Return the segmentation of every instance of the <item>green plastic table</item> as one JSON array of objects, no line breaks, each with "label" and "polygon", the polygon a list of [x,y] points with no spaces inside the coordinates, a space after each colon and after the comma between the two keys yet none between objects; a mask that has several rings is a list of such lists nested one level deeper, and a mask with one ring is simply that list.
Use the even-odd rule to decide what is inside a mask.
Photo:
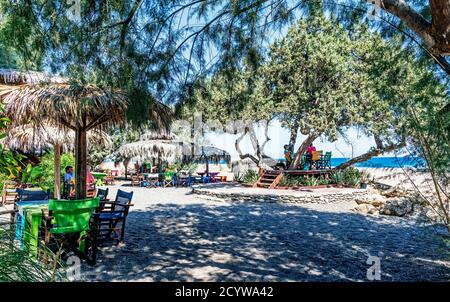
[{"label": "green plastic table", "polygon": [[48,206],[45,201],[34,203],[30,202],[18,202],[19,215],[21,215],[22,222],[18,222],[16,228],[22,227],[22,231],[16,231],[16,237],[22,243],[21,245],[25,250],[29,252],[30,256],[37,257],[38,249],[38,238],[39,228],[42,218],[42,209],[46,209]]},{"label": "green plastic table", "polygon": [[26,211],[26,219],[28,227],[28,232],[26,227],[24,235],[24,240],[25,246],[28,246],[28,251],[31,257],[37,257],[38,253],[38,240],[39,226],[41,222],[42,218],[42,209],[44,209],[47,207],[37,208],[31,209]]},{"label": "green plastic table", "polygon": [[91,172],[92,175],[97,181],[96,185],[98,186],[102,186],[103,184],[103,178],[108,175],[107,173],[99,172]]}]

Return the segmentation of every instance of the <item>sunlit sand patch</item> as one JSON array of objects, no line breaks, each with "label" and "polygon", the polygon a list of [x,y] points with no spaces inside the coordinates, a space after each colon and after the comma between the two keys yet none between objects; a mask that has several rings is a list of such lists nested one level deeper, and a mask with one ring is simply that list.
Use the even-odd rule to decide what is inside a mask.
[{"label": "sunlit sand patch", "polygon": [[225,263],[234,261],[233,256],[233,255],[226,253],[220,252],[216,252],[212,254],[208,257],[213,261],[219,263]]},{"label": "sunlit sand patch", "polygon": [[183,269],[176,274],[181,275],[189,275],[192,279],[187,281],[213,281],[220,280],[220,276],[226,275],[230,273],[231,273],[231,271],[226,269],[218,268],[220,267],[208,266],[201,266],[203,267],[187,268]]}]

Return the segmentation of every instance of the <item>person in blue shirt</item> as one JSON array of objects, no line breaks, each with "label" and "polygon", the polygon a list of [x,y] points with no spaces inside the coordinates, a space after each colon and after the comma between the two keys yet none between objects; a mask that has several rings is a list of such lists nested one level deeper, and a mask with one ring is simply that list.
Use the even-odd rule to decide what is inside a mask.
[{"label": "person in blue shirt", "polygon": [[71,187],[71,183],[74,178],[74,170],[72,166],[66,166],[65,168],[64,181],[65,189],[65,193],[64,191],[65,198],[68,198],[70,194]]},{"label": "person in blue shirt", "polygon": [[68,166],[65,168],[64,181],[64,182],[69,183],[70,183],[70,182],[74,177],[74,170],[72,166]]}]

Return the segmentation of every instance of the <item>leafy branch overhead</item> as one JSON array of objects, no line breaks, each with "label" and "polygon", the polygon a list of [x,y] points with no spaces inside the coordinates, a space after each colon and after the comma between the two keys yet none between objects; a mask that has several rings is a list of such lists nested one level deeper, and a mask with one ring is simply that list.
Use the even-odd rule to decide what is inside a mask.
[{"label": "leafy branch overhead", "polygon": [[[215,72],[220,69],[231,70],[240,68],[244,63],[256,66],[264,54],[264,49],[294,21],[307,19],[319,11],[326,12],[337,18],[344,27],[351,29],[356,23],[367,22],[382,32],[385,39],[402,33],[404,42],[411,47],[411,52],[418,52],[432,58],[442,70],[450,74],[450,65],[446,57],[449,53],[449,14],[450,0],[411,1],[397,0],[380,0],[381,9],[385,11],[377,19],[369,20],[368,13],[373,6],[361,0],[334,1],[330,0],[211,0],[171,0],[81,1],[79,20],[68,18],[69,5],[63,0],[53,0],[19,1],[12,5],[9,0],[1,0],[0,8],[3,17],[0,32],[3,48],[13,51],[18,65],[28,69],[39,69],[48,68],[81,82],[122,89],[131,93],[139,89],[141,98],[128,108],[150,108],[153,96],[164,101],[175,102],[186,92],[185,88],[193,83],[201,76]],[[414,41],[418,42],[423,49],[417,46]],[[130,113],[130,117],[138,116]]]},{"label": "leafy branch overhead", "polygon": [[[229,120],[260,121],[277,120],[291,132],[289,145],[295,146],[298,132],[306,136],[296,153],[303,154],[307,146],[320,137],[333,141],[352,126],[374,140],[376,147],[346,163],[350,165],[384,153],[399,150],[409,143],[417,145],[416,136],[417,132],[409,110],[417,110],[425,120],[427,112],[433,112],[434,117],[448,104],[448,93],[444,84],[428,69],[430,62],[416,59],[407,49],[403,48],[401,39],[386,40],[379,34],[371,31],[365,26],[356,26],[350,31],[339,25],[337,20],[326,18],[319,14],[307,21],[300,21],[288,31],[287,35],[272,44],[268,54],[256,69],[249,64],[230,75],[222,70],[210,77],[197,82],[177,109],[181,117],[190,117],[198,111],[202,113],[204,119],[218,121],[225,125]],[[236,148],[239,154],[239,142],[251,129],[236,140]],[[440,156],[445,155],[444,148],[436,148],[441,151]]]}]

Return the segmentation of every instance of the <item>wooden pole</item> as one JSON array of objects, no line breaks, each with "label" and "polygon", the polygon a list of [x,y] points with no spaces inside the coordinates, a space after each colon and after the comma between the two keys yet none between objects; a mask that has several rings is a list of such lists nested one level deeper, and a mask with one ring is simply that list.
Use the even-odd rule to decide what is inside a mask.
[{"label": "wooden pole", "polygon": [[54,147],[54,198],[56,199],[60,199],[61,197],[60,193],[61,191],[61,145],[59,144],[55,144]]},{"label": "wooden pole", "polygon": [[76,133],[75,149],[76,151],[76,199],[82,199],[86,198],[86,191],[87,183],[86,179],[87,167],[86,159],[87,155],[87,147],[86,130],[79,128],[77,128]]}]

